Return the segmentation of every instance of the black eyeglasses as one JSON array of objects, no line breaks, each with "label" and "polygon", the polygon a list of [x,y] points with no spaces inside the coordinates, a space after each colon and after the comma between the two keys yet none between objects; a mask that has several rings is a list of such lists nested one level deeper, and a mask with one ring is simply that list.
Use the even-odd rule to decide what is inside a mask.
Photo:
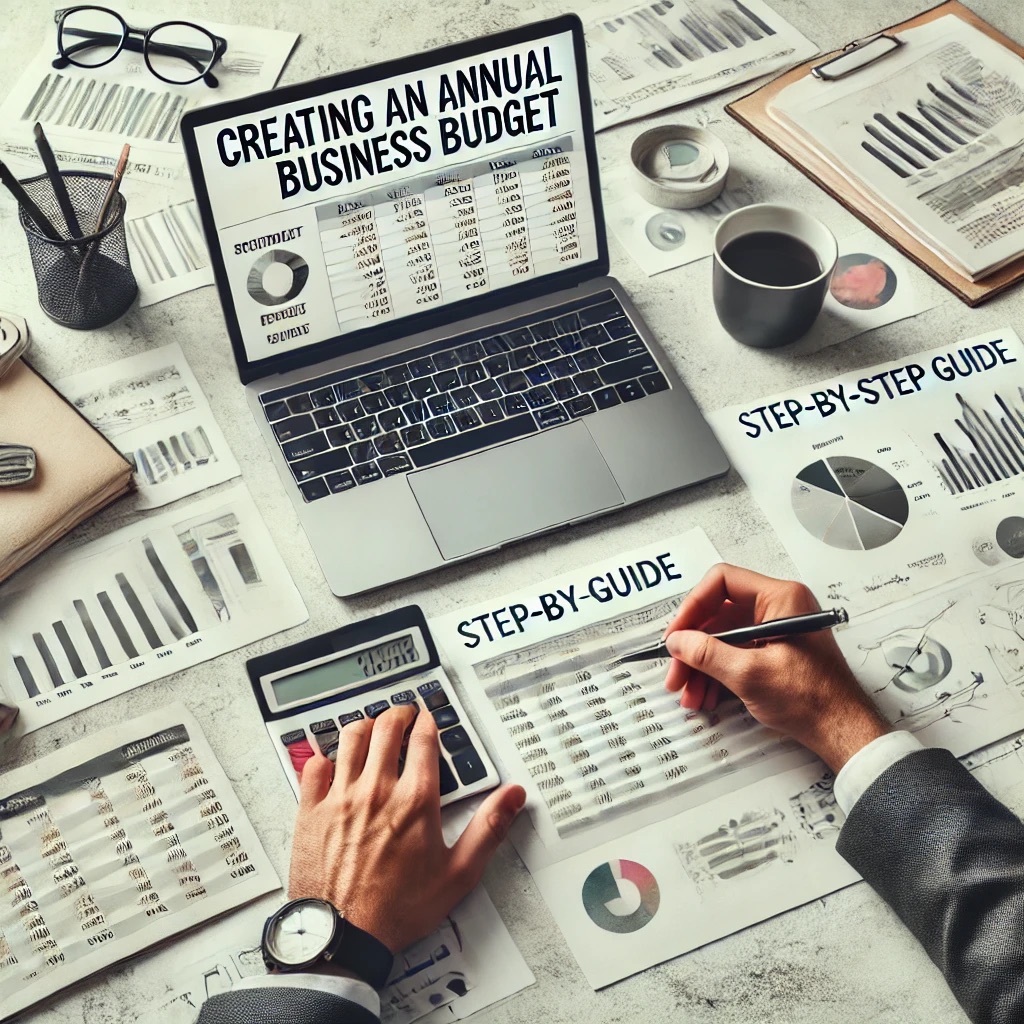
[{"label": "black eyeglasses", "polygon": [[167,21],[148,29],[133,28],[115,11],[97,6],[80,6],[57,12],[57,42],[60,56],[51,63],[54,68],[63,68],[69,65],[85,68],[96,68],[111,62],[125,49],[143,54],[146,65],[155,76],[168,83],[181,85],[203,80],[210,88],[218,87],[218,80],[210,71],[227,50],[227,41],[196,24],[183,21]]}]

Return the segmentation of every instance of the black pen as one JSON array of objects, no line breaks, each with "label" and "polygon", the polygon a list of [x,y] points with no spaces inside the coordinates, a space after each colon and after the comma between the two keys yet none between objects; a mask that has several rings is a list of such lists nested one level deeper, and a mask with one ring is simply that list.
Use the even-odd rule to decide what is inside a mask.
[{"label": "black pen", "polygon": [[[806,634],[829,629],[848,622],[848,612],[842,608],[834,608],[829,610],[766,621],[752,626],[744,627],[710,635],[723,642],[735,646],[756,641],[762,641]],[[631,653],[612,661],[609,667],[615,667],[622,664],[671,658],[672,654],[664,644]]]}]

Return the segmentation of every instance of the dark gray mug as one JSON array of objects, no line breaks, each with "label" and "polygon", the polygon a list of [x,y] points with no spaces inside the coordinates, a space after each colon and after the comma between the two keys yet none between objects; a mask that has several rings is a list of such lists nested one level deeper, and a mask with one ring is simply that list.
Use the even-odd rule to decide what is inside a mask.
[{"label": "dark gray mug", "polygon": [[[821,311],[838,255],[837,242],[829,229],[817,219],[794,208],[773,204],[756,204],[733,211],[720,222],[715,232],[713,254],[713,299],[718,318],[728,333],[738,341],[751,347],[772,348],[792,343],[807,333]],[[818,272],[800,283],[787,285],[770,284],[742,276],[723,261],[722,254],[730,242],[756,232],[777,232],[799,240],[812,251],[817,261]]]}]

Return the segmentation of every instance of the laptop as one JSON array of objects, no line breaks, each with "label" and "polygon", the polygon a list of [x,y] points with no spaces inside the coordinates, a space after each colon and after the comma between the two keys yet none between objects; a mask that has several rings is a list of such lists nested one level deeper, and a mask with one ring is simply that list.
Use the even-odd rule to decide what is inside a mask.
[{"label": "laptop", "polygon": [[572,14],[491,36],[190,112],[182,119],[183,140],[237,367],[254,416],[330,587],[338,596],[350,596],[621,508],[727,472],[727,459],[674,368],[617,281],[610,277],[582,23]]}]

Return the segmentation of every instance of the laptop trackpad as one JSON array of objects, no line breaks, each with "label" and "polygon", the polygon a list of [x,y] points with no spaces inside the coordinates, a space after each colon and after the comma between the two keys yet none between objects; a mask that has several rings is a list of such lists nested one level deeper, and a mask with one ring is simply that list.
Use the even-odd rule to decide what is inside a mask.
[{"label": "laptop trackpad", "polygon": [[444,559],[452,559],[624,503],[623,496],[590,433],[580,422],[518,440],[465,458],[406,476]]}]

